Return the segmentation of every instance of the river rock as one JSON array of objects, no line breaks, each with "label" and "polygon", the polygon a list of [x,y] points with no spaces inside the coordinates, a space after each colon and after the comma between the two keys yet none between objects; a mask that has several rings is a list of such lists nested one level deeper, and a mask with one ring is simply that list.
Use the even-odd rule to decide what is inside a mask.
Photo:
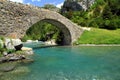
[{"label": "river rock", "polygon": [[0,63],[8,62],[12,61],[16,61],[25,59],[27,58],[23,55],[10,54],[6,55],[8,56],[2,57],[0,59]]},{"label": "river rock", "polygon": [[34,42],[32,40],[28,40],[25,42],[29,43]]},{"label": "river rock", "polygon": [[34,54],[33,50],[31,49],[33,48],[24,47],[23,46],[21,50],[25,52],[25,54],[30,55]]},{"label": "river rock", "polygon": [[48,45],[57,45],[55,39],[51,39],[53,40],[46,41],[45,44]]},{"label": "river rock", "polygon": [[38,40],[27,40],[26,43],[38,42]]},{"label": "river rock", "polygon": [[5,57],[12,57],[16,54],[12,53],[14,54],[9,54]]},{"label": "river rock", "polygon": [[3,52],[3,55],[6,56],[8,54],[5,50],[5,52]]},{"label": "river rock", "polygon": [[34,62],[34,60],[29,58],[22,60],[22,63],[30,63]]},{"label": "river rock", "polygon": [[25,59],[25,56],[23,55],[15,55],[11,57],[9,57],[8,61],[15,61]]}]

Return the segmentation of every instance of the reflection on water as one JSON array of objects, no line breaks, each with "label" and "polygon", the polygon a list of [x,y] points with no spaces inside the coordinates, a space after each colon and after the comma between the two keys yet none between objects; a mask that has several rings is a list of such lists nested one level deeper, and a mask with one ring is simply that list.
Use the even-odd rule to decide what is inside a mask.
[{"label": "reflection on water", "polygon": [[[46,48],[34,49],[35,55],[34,57],[35,61],[35,62],[29,65],[20,66],[24,68],[22,68],[18,69],[19,74],[12,74],[15,72],[7,73],[3,80],[120,80],[120,47],[52,47],[50,48]],[[24,70],[21,72],[19,71]],[[12,75],[7,75],[10,74]]]},{"label": "reflection on water", "polygon": [[45,43],[41,41],[37,41],[39,42],[26,42],[22,44],[26,47],[30,47],[34,48],[38,47],[45,46]]}]

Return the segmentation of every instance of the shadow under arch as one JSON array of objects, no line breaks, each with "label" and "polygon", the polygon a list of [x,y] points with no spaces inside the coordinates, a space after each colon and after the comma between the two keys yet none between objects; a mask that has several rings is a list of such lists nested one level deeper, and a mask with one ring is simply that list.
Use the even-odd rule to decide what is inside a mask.
[{"label": "shadow under arch", "polygon": [[65,25],[58,21],[53,19],[46,19],[48,18],[40,20],[40,22],[44,21],[42,22],[47,22],[51,24],[56,26],[57,28],[61,30],[63,34],[63,38],[62,43],[63,41],[62,45],[71,45],[72,41],[71,39],[71,35],[69,30]]}]

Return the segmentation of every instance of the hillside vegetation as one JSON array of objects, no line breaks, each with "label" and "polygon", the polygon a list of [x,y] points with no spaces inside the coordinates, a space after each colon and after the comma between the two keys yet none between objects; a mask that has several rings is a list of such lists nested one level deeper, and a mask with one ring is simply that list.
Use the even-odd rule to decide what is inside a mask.
[{"label": "hillside vegetation", "polygon": [[86,11],[73,11],[69,9],[69,11],[64,13],[63,15],[70,19],[71,20],[79,25],[84,26],[90,27],[103,28],[113,30],[119,28],[120,28],[120,4],[119,6],[120,2],[119,0],[96,0],[92,6]]},{"label": "hillside vegetation", "polygon": [[120,44],[120,28],[119,30],[120,26],[120,0],[95,0],[94,4],[87,9],[87,11],[82,10],[80,11],[73,11],[70,9],[66,9],[70,11],[68,11],[62,14],[63,15],[72,21],[83,27],[92,27],[91,31],[85,31],[78,40],[73,44]]}]

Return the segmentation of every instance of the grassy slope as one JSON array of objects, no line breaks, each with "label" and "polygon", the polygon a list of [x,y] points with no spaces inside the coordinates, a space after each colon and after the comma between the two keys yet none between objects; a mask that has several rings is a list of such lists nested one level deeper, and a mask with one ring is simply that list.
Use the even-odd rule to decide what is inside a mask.
[{"label": "grassy slope", "polygon": [[120,29],[114,30],[110,30],[102,29],[92,28],[91,31],[85,31],[82,35],[78,40],[76,43],[77,44],[120,44]]}]

